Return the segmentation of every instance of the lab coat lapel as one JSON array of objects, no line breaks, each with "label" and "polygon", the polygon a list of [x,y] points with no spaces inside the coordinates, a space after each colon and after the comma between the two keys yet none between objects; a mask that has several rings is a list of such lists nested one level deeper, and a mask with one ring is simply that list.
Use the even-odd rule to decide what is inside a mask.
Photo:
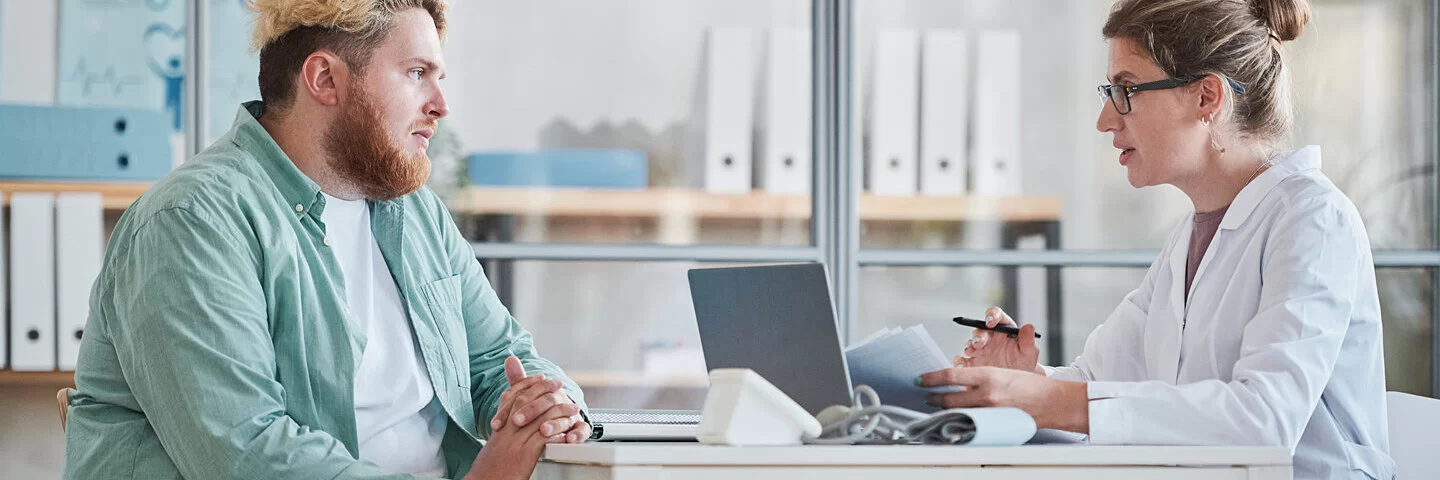
[{"label": "lab coat lapel", "polygon": [[1163,308],[1153,313],[1146,327],[1147,353],[1147,370],[1152,378],[1174,384],[1178,377],[1178,365],[1180,358],[1181,328],[1185,313],[1185,299],[1184,278],[1188,251],[1186,247],[1193,228],[1193,219],[1187,216],[1170,246],[1168,264],[1169,274],[1165,276],[1169,281],[1169,291],[1165,293]]}]

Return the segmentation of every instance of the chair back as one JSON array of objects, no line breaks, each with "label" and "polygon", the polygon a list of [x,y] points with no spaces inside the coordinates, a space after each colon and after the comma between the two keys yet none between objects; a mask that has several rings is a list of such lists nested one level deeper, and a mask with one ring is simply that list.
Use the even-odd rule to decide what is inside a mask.
[{"label": "chair back", "polygon": [[1435,447],[1435,433],[1440,431],[1440,399],[1424,397],[1401,392],[1387,392],[1388,423],[1390,439],[1390,452],[1398,467],[1397,471],[1399,479],[1440,479],[1440,456]]}]

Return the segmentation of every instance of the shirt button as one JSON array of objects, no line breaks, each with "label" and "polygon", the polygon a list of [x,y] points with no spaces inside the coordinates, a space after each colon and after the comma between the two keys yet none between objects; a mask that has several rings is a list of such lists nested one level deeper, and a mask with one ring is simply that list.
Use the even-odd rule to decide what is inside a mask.
[{"label": "shirt button", "polygon": [[301,204],[297,203],[294,208],[298,212],[303,212],[304,208],[305,207]]},{"label": "shirt button", "polygon": [[329,246],[333,246],[333,242],[331,238],[327,236],[328,237],[325,237],[323,241],[324,245]]},{"label": "shirt button", "polygon": [[350,309],[347,307],[342,307],[342,311],[345,315],[349,316],[351,313]]}]

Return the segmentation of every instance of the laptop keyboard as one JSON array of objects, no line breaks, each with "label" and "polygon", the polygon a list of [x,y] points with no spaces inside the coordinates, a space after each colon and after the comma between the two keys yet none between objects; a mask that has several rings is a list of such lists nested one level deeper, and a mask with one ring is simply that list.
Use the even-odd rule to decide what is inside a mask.
[{"label": "laptop keyboard", "polygon": [[643,424],[666,425],[698,425],[701,419],[701,412],[697,410],[660,410],[638,409],[592,409],[586,413],[590,421],[595,424]]}]

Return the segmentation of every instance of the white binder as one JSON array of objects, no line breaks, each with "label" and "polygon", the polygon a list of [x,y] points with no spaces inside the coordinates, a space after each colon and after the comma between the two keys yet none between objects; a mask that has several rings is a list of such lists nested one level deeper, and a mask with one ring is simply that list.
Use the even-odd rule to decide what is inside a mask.
[{"label": "white binder", "polygon": [[82,335],[88,319],[91,287],[98,276],[103,259],[104,241],[103,208],[101,195],[97,193],[61,193],[56,200],[56,275],[58,366],[60,370],[74,371],[78,357]]},{"label": "white binder", "polygon": [[972,160],[973,190],[977,195],[1000,196],[1020,195],[1021,191],[1021,111],[1020,91],[1021,77],[1021,38],[1018,31],[1008,30],[982,31],[977,38],[976,93],[975,99],[974,154]]},{"label": "white binder", "polygon": [[17,371],[53,371],[56,367],[55,314],[54,197],[51,193],[14,193],[11,200],[10,251],[11,322],[10,327],[11,349],[11,369]]},{"label": "white binder", "polygon": [[967,179],[967,126],[969,88],[968,83],[968,46],[964,31],[929,31],[924,34],[924,43],[922,48],[921,103],[920,191],[923,195],[938,196],[958,196],[965,194]]},{"label": "white binder", "polygon": [[762,189],[768,193],[805,195],[809,193],[812,182],[811,167],[811,71],[809,30],[793,28],[778,28],[770,31],[765,67],[764,151],[758,177]]},{"label": "white binder", "polygon": [[870,124],[870,145],[867,172],[871,192],[876,195],[911,196],[916,195],[918,180],[917,169],[918,73],[919,49],[917,32],[910,30],[883,30],[878,33],[875,50],[873,93],[873,111]]},{"label": "white binder", "polygon": [[707,69],[706,134],[705,143],[705,172],[704,183],[707,191],[718,193],[748,193],[752,185],[752,120],[754,105],[754,46],[753,33],[748,29],[727,27],[710,29]]}]

